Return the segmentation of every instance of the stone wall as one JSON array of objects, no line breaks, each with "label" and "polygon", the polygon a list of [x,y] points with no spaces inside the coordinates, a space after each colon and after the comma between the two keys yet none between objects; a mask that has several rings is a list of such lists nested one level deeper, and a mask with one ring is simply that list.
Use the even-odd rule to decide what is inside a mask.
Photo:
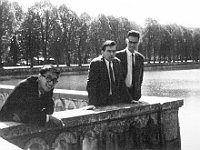
[{"label": "stone wall", "polygon": [[[75,91],[55,90],[55,99],[61,97],[78,101],[83,100],[77,104],[74,102],[75,107],[80,109],[74,109],[70,108],[71,110],[56,112],[52,115],[61,119],[62,119],[66,126],[63,128],[48,128],[11,122],[0,122],[0,135],[1,137],[25,150],[31,149],[44,150],[60,150],[64,149],[75,150],[125,150],[129,149],[136,150],[157,149],[170,150],[181,150],[181,145],[180,130],[178,116],[178,110],[183,104],[183,100],[179,100],[170,98],[148,97],[141,97],[141,103],[137,104],[129,104],[101,107],[91,110],[85,110],[78,107],[87,105],[87,93],[79,91]],[[6,90],[1,89],[4,93]],[[61,91],[63,93],[56,93]],[[81,103],[86,103],[81,105]]]},{"label": "stone wall", "polygon": [[0,137],[0,140],[1,150],[22,150],[22,149],[15,145],[11,143]]},{"label": "stone wall", "polygon": [[[59,111],[67,110],[72,109],[80,108],[88,105],[88,101],[87,92],[85,91],[67,90],[61,89],[55,89],[54,91],[54,95],[55,109],[56,112]],[[8,95],[14,88],[14,86],[10,85],[0,85],[0,110],[3,105]]]}]

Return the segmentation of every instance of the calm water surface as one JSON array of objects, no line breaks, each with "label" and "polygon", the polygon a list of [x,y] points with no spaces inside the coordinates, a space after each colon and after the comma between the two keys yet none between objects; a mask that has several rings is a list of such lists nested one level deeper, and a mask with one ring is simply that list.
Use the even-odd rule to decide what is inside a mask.
[{"label": "calm water surface", "polygon": [[200,148],[200,113],[200,71],[199,69],[195,69],[193,70],[189,70],[167,71],[161,71],[145,72],[143,88],[143,95],[154,96],[163,96],[179,98],[183,98],[184,100],[184,104],[179,110],[179,118],[181,134],[182,148],[182,150],[199,150]]},{"label": "calm water surface", "polygon": [[[199,143],[200,137],[200,98],[200,69],[194,69],[192,70],[187,70],[165,71],[146,71],[144,74],[144,80],[142,88],[142,95],[149,96],[160,96],[164,97],[183,98],[184,100],[184,106],[181,107],[179,111],[179,117],[181,133],[182,147],[183,150],[200,150],[200,141]],[[59,82],[56,86],[56,88],[62,88],[76,90],[85,90],[86,84],[87,74],[82,74],[84,75],[80,75],[60,76]],[[17,83],[20,79],[9,81],[1,81],[0,84],[8,84],[12,85]]]}]

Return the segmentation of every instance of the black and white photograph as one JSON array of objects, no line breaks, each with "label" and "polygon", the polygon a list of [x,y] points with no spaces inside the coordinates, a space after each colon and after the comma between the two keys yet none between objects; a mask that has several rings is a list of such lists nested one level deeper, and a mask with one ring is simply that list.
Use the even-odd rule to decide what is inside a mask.
[{"label": "black and white photograph", "polygon": [[200,128],[200,23],[199,16],[200,12],[198,0],[84,0],[0,0],[0,140],[1,150],[200,150]]}]

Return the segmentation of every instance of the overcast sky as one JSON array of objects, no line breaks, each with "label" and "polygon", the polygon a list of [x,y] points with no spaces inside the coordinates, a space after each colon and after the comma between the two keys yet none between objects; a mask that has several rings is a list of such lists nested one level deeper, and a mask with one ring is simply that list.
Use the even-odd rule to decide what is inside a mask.
[{"label": "overcast sky", "polygon": [[[161,24],[165,24],[174,23],[188,27],[200,27],[200,7],[199,9],[200,3],[198,0],[50,0],[53,5],[59,6],[64,3],[65,4],[79,15],[84,12],[86,12],[92,17],[97,17],[98,14],[102,13],[106,15],[112,15],[116,17],[122,16],[127,18],[131,21],[135,21],[138,25],[144,26],[145,19],[150,17],[156,20]],[[22,6],[25,11],[28,7],[33,5],[37,1],[42,1],[40,0],[9,0],[12,1],[18,1],[21,6]]]}]

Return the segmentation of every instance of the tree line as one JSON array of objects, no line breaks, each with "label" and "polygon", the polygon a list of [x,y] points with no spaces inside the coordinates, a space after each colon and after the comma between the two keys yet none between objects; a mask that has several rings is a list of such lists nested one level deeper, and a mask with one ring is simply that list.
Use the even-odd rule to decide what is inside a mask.
[{"label": "tree line", "polygon": [[144,28],[132,21],[131,21],[124,17],[107,16],[103,14],[99,14],[96,18],[92,18],[89,14],[83,13],[79,16],[64,4],[57,7],[47,0],[35,3],[33,6],[29,7],[27,12],[24,12],[21,6],[16,2],[10,2],[7,0],[0,0],[0,67],[7,66],[13,66],[22,64],[31,66],[35,65],[48,63],[52,61],[56,64],[65,64],[69,67],[72,63],[80,66],[84,63],[88,63],[93,58],[101,54],[101,46],[104,41],[108,39],[111,39],[117,42],[117,49],[124,49],[126,46],[125,40],[127,32],[133,29],[141,32],[141,42],[139,46],[139,50],[145,57],[147,63],[164,63],[193,61],[198,62],[200,55],[200,28],[189,28],[175,24],[171,24],[163,25],[151,18],[146,19]]}]

